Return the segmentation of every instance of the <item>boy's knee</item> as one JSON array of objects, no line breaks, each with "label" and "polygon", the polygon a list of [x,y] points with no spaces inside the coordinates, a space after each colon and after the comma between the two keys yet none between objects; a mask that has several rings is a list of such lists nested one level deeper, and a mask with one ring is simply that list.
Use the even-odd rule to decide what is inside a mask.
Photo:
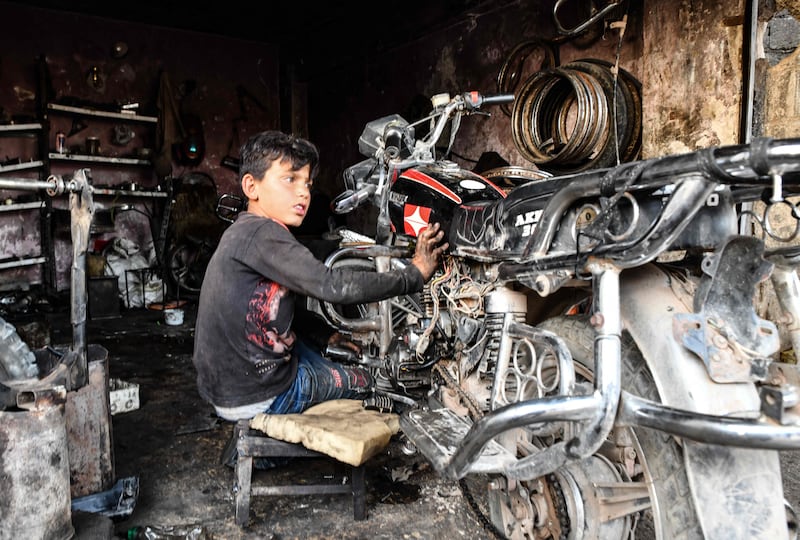
[{"label": "boy's knee", "polygon": [[365,368],[355,367],[348,370],[348,374],[351,388],[358,389],[371,390],[374,384],[373,378],[370,372]]}]

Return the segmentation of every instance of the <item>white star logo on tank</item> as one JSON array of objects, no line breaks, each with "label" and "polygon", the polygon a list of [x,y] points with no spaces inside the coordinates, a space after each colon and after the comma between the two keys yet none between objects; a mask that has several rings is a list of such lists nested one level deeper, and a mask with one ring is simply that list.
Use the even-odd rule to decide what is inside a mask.
[{"label": "white star logo on tank", "polygon": [[411,233],[415,236],[419,235],[420,231],[427,227],[431,211],[430,209],[414,205],[406,205],[404,213],[404,227],[406,233]]}]

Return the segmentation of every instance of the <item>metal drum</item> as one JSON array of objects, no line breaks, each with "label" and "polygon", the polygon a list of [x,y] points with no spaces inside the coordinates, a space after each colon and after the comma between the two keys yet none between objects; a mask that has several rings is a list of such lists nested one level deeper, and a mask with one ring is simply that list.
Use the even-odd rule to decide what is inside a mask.
[{"label": "metal drum", "polygon": [[19,409],[0,411],[0,477],[3,481],[3,492],[0,496],[0,539],[35,538],[49,540],[64,540],[72,538],[75,534],[71,519],[70,473],[65,416],[66,391],[60,386],[54,388],[21,392],[18,397]]}]

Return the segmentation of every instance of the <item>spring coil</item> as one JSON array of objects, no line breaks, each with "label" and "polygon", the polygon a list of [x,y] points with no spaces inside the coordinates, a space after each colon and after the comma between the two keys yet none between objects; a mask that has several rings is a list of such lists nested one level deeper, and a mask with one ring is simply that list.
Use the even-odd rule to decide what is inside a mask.
[{"label": "spring coil", "polygon": [[485,372],[493,374],[497,361],[503,325],[504,313],[487,313],[486,318],[486,330],[490,337],[486,342],[484,358],[487,367]]}]

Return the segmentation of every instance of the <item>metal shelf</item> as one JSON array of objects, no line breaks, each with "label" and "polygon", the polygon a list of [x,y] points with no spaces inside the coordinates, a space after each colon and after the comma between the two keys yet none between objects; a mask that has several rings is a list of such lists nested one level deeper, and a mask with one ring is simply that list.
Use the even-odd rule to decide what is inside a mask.
[{"label": "metal shelf", "polygon": [[131,158],[100,156],[76,154],[63,154],[50,152],[48,155],[51,161],[69,161],[93,163],[102,163],[116,165],[125,165],[148,166],[152,165],[150,161],[146,160]]},{"label": "metal shelf", "polygon": [[155,191],[140,191],[126,190],[103,188],[93,188],[91,192],[95,195],[122,196],[127,197],[154,198],[165,198],[169,196],[169,194],[165,192]]},{"label": "metal shelf", "polygon": [[51,111],[88,116],[99,118],[115,119],[128,121],[150,123],[157,123],[158,119],[157,117],[138,115],[133,113],[115,112],[92,109],[55,104],[48,104],[47,109]]},{"label": "metal shelf", "polygon": [[43,126],[41,123],[29,123],[25,124],[6,124],[0,125],[0,135],[9,135],[41,130]]},{"label": "metal shelf", "polygon": [[18,211],[32,209],[42,209],[46,203],[43,201],[35,201],[37,202],[18,203],[4,204],[0,204],[0,213],[5,212]]},{"label": "metal shelf", "polygon": [[25,170],[30,169],[35,169],[43,166],[44,162],[37,160],[28,162],[5,166],[0,166],[0,173],[15,171]]},{"label": "metal shelf", "polygon": [[27,266],[32,266],[40,264],[44,264],[48,259],[45,257],[35,257],[31,258],[23,258],[18,260],[14,260],[10,261],[0,262],[0,270],[22,267]]},{"label": "metal shelf", "polygon": [[[0,182],[16,187],[1,188],[13,191],[18,190],[30,191],[39,189],[36,185],[40,183],[42,175],[46,174],[47,161],[43,157],[42,139],[46,123],[37,121],[0,125],[0,138],[5,139],[14,138],[36,140],[38,158],[27,161],[15,160],[20,162],[14,164],[0,165]],[[51,260],[47,255],[47,247],[45,243],[46,233],[44,229],[44,214],[42,210],[47,208],[48,202],[43,200],[22,202],[14,202],[10,198],[7,205],[5,200],[0,201],[0,214],[5,222],[16,221],[22,217],[14,214],[19,213],[39,212],[40,229],[39,254],[9,254],[0,261],[0,271],[43,265],[42,276],[43,283],[47,281]],[[12,178],[5,174],[20,171],[38,171],[35,178],[23,178],[18,175]]]}]

